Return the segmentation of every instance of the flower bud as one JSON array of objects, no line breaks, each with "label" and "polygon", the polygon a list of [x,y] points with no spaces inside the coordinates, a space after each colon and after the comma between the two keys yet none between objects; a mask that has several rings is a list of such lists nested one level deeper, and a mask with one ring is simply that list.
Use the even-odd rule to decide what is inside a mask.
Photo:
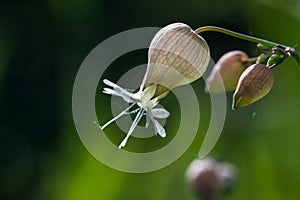
[{"label": "flower bud", "polygon": [[215,199],[223,192],[225,192],[232,187],[233,180],[235,177],[235,167],[228,163],[218,162],[213,159],[208,158],[201,160],[196,158],[189,166],[186,173],[186,177],[188,182],[194,191],[201,199],[206,200],[210,200]]},{"label": "flower bud", "polygon": [[268,93],[271,89],[274,81],[274,77],[272,72],[271,69],[262,64],[253,64],[243,72],[238,82],[238,85],[233,96],[233,109],[246,106],[255,102],[263,97],[268,94]]},{"label": "flower bud", "polygon": [[218,61],[212,71],[207,80],[207,88],[210,92],[217,93],[224,92],[224,88],[225,90],[226,91],[231,91],[235,89],[237,85],[240,76],[246,68],[250,65],[248,61],[248,55],[242,51],[236,50],[235,51],[231,51],[223,55]]},{"label": "flower bud", "polygon": [[264,45],[260,43],[256,45],[258,46],[257,47],[259,50],[260,51],[265,54],[270,54],[272,51],[272,47],[265,45]]},{"label": "flower bud", "polygon": [[209,159],[201,160],[197,159],[192,162],[187,170],[187,174],[186,175],[187,180],[196,194],[200,197],[204,199],[215,199],[219,194],[221,190],[221,181],[216,170],[216,161]]}]

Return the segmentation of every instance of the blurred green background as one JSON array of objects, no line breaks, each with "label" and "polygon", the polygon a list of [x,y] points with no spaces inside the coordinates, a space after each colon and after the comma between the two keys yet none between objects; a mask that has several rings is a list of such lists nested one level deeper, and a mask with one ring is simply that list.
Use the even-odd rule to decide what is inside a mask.
[{"label": "blurred green background", "polygon": [[[81,0],[54,0],[34,1],[2,0],[0,4],[0,146],[0,199],[11,200],[24,199],[63,200],[86,199],[90,200],[107,199],[196,199],[184,179],[185,170],[190,162],[197,156],[206,126],[200,124],[200,130],[192,145],[181,158],[166,168],[146,174],[129,174],[117,171],[102,164],[91,156],[80,141],[73,123],[71,105],[73,84],[77,71],[87,54],[100,42],[113,35],[132,28],[151,26],[161,27],[173,22],[184,22],[195,28],[206,25],[215,25],[293,46],[300,42],[300,2],[296,0],[287,0],[205,1],[201,0],[179,1],[137,1]],[[220,139],[211,154],[234,164],[238,169],[238,178],[232,192],[220,199],[266,200],[300,199],[300,162],[299,158],[300,142],[299,125],[300,95],[298,87],[300,83],[300,71],[293,59],[289,59],[274,70],[276,80],[271,93],[259,103],[244,109],[233,111],[229,108],[224,129]],[[216,33],[203,33],[210,47],[212,56],[216,60],[225,52],[236,49],[241,49],[255,56],[255,45],[244,41]],[[192,85],[199,89],[200,109],[209,110],[209,98],[203,91],[204,84],[201,79]],[[124,61],[127,66],[146,63],[146,51],[130,57]],[[209,119],[209,114],[201,114],[204,125]],[[149,140],[148,146],[155,145],[156,139]],[[99,96],[98,101],[97,107],[101,107],[101,100]],[[173,126],[170,122],[166,128],[171,130]],[[228,93],[229,107],[232,93]],[[117,143],[124,137],[120,134]],[[171,95],[166,101],[173,101]],[[252,118],[253,111],[257,117]],[[115,73],[111,70],[110,76]]]}]

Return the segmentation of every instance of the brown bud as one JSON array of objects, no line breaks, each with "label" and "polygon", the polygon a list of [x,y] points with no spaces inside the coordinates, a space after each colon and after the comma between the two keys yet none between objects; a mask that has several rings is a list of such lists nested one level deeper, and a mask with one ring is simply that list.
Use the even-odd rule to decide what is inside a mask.
[{"label": "brown bud", "polygon": [[216,170],[217,169],[216,167],[217,163],[215,160],[209,159],[201,160],[197,159],[192,162],[187,170],[187,175],[186,173],[187,180],[194,191],[198,196],[206,200],[214,199],[220,194],[221,190],[221,181]]},{"label": "brown bud", "polygon": [[224,88],[225,90],[226,91],[231,91],[235,89],[237,85],[239,77],[244,71],[251,63],[249,65],[248,59],[249,61],[248,55],[242,51],[236,50],[235,51],[231,51],[223,55],[218,61],[212,71],[207,80],[207,88],[210,92],[217,93],[224,92]]},{"label": "brown bud", "polygon": [[233,109],[246,106],[255,102],[263,97],[268,94],[268,93],[271,89],[274,81],[274,76],[270,68],[269,68],[262,64],[253,64],[243,72],[238,82],[238,85],[233,96],[233,103],[232,107]]},{"label": "brown bud", "polygon": [[186,177],[188,182],[194,191],[201,199],[206,200],[212,200],[217,198],[221,193],[226,191],[231,185],[235,176],[235,167],[228,163],[218,162],[213,159],[208,158],[201,160],[196,158],[189,166],[186,173]]}]

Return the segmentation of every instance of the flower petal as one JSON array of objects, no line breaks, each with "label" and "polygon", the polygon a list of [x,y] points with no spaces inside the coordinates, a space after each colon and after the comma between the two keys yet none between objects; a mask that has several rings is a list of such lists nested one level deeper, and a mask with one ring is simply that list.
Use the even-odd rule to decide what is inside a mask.
[{"label": "flower petal", "polygon": [[155,109],[151,109],[153,110],[151,111],[154,118],[164,119],[169,117],[170,114],[166,109],[162,108],[153,108]]},{"label": "flower petal", "polygon": [[125,100],[123,101],[130,102],[135,102],[133,95],[133,94],[124,89],[112,82],[106,79],[103,80],[104,84],[105,84],[113,88],[113,90],[109,88],[104,88],[104,93],[113,95],[121,97]]},{"label": "flower petal", "polygon": [[162,125],[156,120],[154,118],[153,123],[158,134],[163,138],[167,137],[166,136],[166,132]]}]

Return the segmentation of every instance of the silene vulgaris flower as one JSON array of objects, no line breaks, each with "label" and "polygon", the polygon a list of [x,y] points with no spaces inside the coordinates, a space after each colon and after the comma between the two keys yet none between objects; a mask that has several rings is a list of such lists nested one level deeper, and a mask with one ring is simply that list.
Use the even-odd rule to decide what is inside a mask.
[{"label": "silene vulgaris flower", "polygon": [[[122,116],[128,114],[133,114],[137,113],[131,126],[125,137],[119,146],[120,149],[125,146],[130,136],[144,115],[146,118],[146,128],[152,123],[154,128],[155,134],[163,138],[166,137],[166,132],[163,126],[159,123],[157,119],[164,119],[168,118],[170,114],[166,109],[157,107],[159,101],[167,95],[169,91],[178,86],[188,84],[200,78],[207,68],[210,58],[209,48],[205,40],[196,33],[188,26],[182,23],[174,23],[163,28],[156,34],[151,42],[148,53],[148,60],[147,69],[142,83],[138,92],[132,93],[106,79],[103,82],[110,88],[104,88],[104,93],[120,97],[131,105],[126,109],[102,126],[99,126],[102,130],[110,124]],[[136,105],[139,107],[134,110],[129,110]]]},{"label": "silene vulgaris flower", "polygon": [[[185,24],[181,23],[173,23],[161,29],[154,37],[151,42],[148,53],[148,60],[147,69],[139,89],[137,93],[132,93],[106,79],[103,82],[110,88],[104,88],[104,93],[120,97],[126,102],[130,104],[126,109],[102,126],[99,126],[102,130],[110,124],[122,116],[128,114],[136,114],[135,118],[126,136],[118,147],[121,148],[125,146],[130,136],[143,116],[146,116],[146,128],[152,123],[154,128],[155,133],[163,138],[166,137],[166,132],[162,125],[157,120],[168,118],[170,114],[166,109],[157,107],[159,101],[165,97],[173,88],[190,83],[200,78],[206,70],[210,59],[210,53],[209,48],[206,42],[199,34],[206,31],[214,31],[259,44],[258,49],[261,53],[259,57],[249,58],[247,54],[241,51],[232,51],[225,54],[219,60],[208,78],[207,89],[209,92],[216,93],[235,90],[233,97],[233,109],[247,106],[257,101],[265,96],[271,89],[274,79],[271,69],[277,66],[281,63],[288,57],[293,57],[300,66],[300,57],[297,53],[294,48],[289,47],[262,39],[242,34],[218,27],[212,26],[206,26],[193,30]],[[136,105],[137,109],[131,110]],[[218,80],[218,74],[222,76]]]}]

